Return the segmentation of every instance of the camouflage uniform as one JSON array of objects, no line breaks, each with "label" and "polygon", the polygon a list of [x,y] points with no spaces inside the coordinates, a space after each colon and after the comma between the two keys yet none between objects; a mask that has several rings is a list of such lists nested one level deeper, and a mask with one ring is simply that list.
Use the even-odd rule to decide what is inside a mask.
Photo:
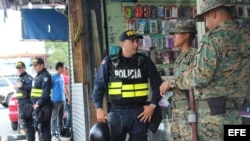
[{"label": "camouflage uniform", "polygon": [[[176,87],[185,87],[186,84],[190,84],[194,88],[194,92],[197,102],[198,124],[198,131],[199,141],[222,141],[224,132],[223,129],[223,125],[230,124],[241,124],[242,120],[239,112],[239,108],[246,96],[247,88],[249,87],[250,73],[250,34],[246,29],[240,28],[232,21],[226,21],[221,23],[218,27],[206,33],[203,37],[201,41],[195,57],[193,68],[189,71],[187,75],[184,75],[176,81]],[[209,98],[217,98],[220,96],[225,96],[226,100],[225,105],[221,105],[217,108],[226,107],[225,113],[219,114],[211,115],[212,111],[209,107],[208,102]],[[205,0],[201,7],[202,13],[194,18],[200,20],[204,13],[205,13],[212,9],[216,8],[225,4],[223,0]]]},{"label": "camouflage uniform", "polygon": [[[184,141],[191,140],[192,140],[192,130],[190,125],[187,120],[187,112],[189,107],[188,102],[188,90],[174,88],[170,90],[173,91],[174,95],[172,97],[172,103],[173,107],[172,112],[171,133],[171,137],[173,141],[186,140]],[[174,74],[174,78],[169,81],[175,81],[175,79],[179,77],[188,69],[190,69],[191,64],[193,63],[194,57],[196,53],[196,49],[191,46],[190,47],[187,51],[183,52],[180,53],[175,62]],[[185,33],[196,34],[196,30],[195,25],[192,21],[183,21],[181,22],[177,22],[175,27],[170,33],[170,34],[177,33]]]}]

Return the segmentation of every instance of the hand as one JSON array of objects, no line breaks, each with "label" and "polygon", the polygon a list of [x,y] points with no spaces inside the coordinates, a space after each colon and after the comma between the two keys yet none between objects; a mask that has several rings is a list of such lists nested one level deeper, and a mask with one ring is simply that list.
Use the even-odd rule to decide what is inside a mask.
[{"label": "hand", "polygon": [[67,104],[70,105],[70,101],[71,102],[69,97],[67,100]]},{"label": "hand", "polygon": [[40,106],[38,104],[34,104],[33,107],[35,110]]},{"label": "hand", "polygon": [[14,85],[14,89],[17,89],[22,87],[22,83],[18,82]]},{"label": "hand", "polygon": [[160,89],[160,95],[163,96],[165,95],[166,91],[168,91],[170,89],[170,85],[169,80],[166,80],[161,84]]},{"label": "hand", "polygon": [[191,72],[189,71],[185,71],[182,75],[185,77],[187,77],[187,75]]},{"label": "hand", "polygon": [[146,122],[150,122],[153,114],[154,112],[154,110],[155,108],[149,105],[144,105],[143,109],[144,107],[144,111],[139,115],[138,116],[137,118],[140,118],[140,122],[141,121],[145,123]]},{"label": "hand", "polygon": [[103,122],[103,123],[107,121],[105,120],[107,117],[107,112],[105,112],[102,108],[98,108],[96,111],[97,121],[99,122]]}]

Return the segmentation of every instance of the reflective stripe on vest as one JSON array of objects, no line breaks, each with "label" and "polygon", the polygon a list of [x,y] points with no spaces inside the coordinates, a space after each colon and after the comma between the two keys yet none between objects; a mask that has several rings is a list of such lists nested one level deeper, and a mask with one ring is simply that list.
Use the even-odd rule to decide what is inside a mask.
[{"label": "reflective stripe on vest", "polygon": [[111,82],[109,86],[109,95],[113,96],[118,95],[122,95],[123,98],[134,97],[147,96],[148,94],[148,83],[132,84],[123,84],[122,86],[122,82]]},{"label": "reflective stripe on vest", "polygon": [[17,99],[28,98],[29,96],[28,92],[27,91],[18,89],[16,92],[16,97]]},{"label": "reflective stripe on vest", "polygon": [[42,89],[40,89],[32,88],[31,93],[31,97],[35,97],[38,98],[42,97]]},{"label": "reflective stripe on vest", "polygon": [[16,97],[19,98],[23,97],[23,94],[21,93],[16,93]]}]

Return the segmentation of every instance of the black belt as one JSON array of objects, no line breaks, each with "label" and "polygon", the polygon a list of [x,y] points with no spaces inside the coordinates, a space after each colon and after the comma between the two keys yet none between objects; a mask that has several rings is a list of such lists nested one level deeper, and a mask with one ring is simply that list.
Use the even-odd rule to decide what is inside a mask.
[{"label": "black belt", "polygon": [[188,108],[189,106],[189,104],[187,100],[183,100],[181,101],[172,101],[172,107],[176,109],[183,108]]},{"label": "black belt", "polygon": [[[226,109],[239,109],[238,105],[230,99],[227,99],[226,102]],[[209,106],[207,100],[198,100],[198,108],[209,108]]]},{"label": "black belt", "polygon": [[110,106],[115,109],[130,109],[142,107],[146,104],[141,104],[135,103],[137,104],[125,104],[121,105],[113,104]]},{"label": "black belt", "polygon": [[[189,105],[188,101],[184,100],[185,101],[172,101],[172,107],[177,109],[180,108],[185,108],[189,106]],[[239,109],[239,108],[235,102],[231,99],[227,99],[226,102],[226,108],[229,109]],[[208,104],[206,99],[201,99],[203,100],[197,100],[198,104],[197,106],[200,108],[209,108]]]}]

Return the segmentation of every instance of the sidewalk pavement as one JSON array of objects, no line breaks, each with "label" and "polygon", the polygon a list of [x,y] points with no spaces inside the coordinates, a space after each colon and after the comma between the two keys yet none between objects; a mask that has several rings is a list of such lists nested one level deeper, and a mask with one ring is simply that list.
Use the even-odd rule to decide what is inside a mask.
[{"label": "sidewalk pavement", "polygon": [[[26,138],[27,137],[23,134],[9,134],[11,135],[1,136],[0,137],[0,141],[27,141]],[[39,140],[37,131],[36,134],[36,139],[34,140],[38,141]]]}]

